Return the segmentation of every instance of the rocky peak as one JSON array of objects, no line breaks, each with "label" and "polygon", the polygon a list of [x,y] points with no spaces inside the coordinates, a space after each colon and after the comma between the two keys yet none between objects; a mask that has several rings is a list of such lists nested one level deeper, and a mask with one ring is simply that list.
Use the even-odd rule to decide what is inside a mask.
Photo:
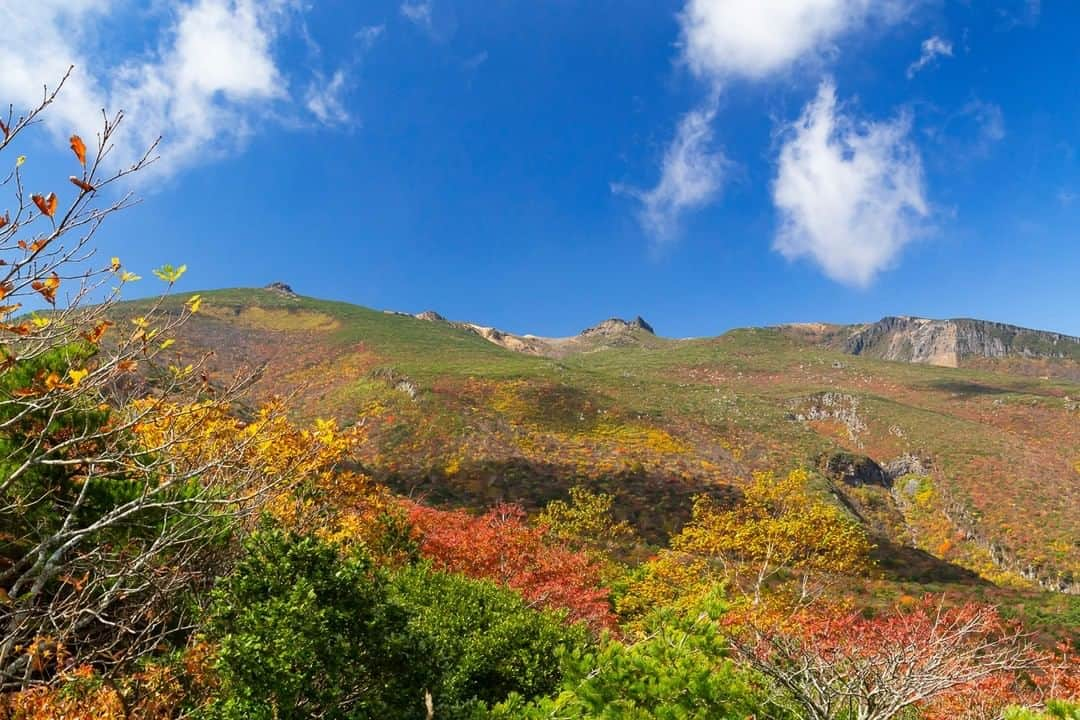
[{"label": "rocky peak", "polygon": [[620,335],[638,329],[643,330],[651,334],[655,334],[653,328],[642,317],[638,316],[630,321],[619,318],[611,318],[582,331],[581,336],[614,335]]},{"label": "rocky peak", "polygon": [[299,297],[288,284],[279,281],[275,281],[266,285],[264,289],[274,292],[289,298],[295,298]]},{"label": "rocky peak", "polygon": [[446,322],[446,319],[434,310],[426,310],[415,315],[415,318],[431,322]]}]

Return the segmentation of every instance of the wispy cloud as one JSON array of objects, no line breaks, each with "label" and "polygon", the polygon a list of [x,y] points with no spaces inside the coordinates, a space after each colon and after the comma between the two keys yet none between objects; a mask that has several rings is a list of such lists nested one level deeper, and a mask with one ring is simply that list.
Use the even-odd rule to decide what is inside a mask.
[{"label": "wispy cloud", "polygon": [[999,105],[977,99],[967,102],[958,115],[972,118],[977,127],[978,145],[982,149],[1003,139],[1006,135],[1003,111]]},{"label": "wispy cloud", "polygon": [[489,55],[487,51],[481,51],[467,58],[462,62],[462,66],[467,70],[476,70],[482,65],[487,62]]},{"label": "wispy cloud", "polygon": [[418,0],[414,1],[406,0],[400,7],[401,14],[410,21],[428,31],[431,31],[433,26],[432,17],[432,4],[430,0]]},{"label": "wispy cloud", "polygon": [[681,215],[686,211],[704,206],[719,194],[730,164],[721,150],[715,148],[712,124],[717,111],[717,101],[713,98],[706,105],[683,116],[679,124],[674,138],[664,154],[660,180],[653,189],[643,190],[620,184],[613,184],[612,191],[637,198],[643,204],[639,214],[640,221],[656,243],[661,244],[671,240],[677,232]]},{"label": "wispy cloud", "polygon": [[359,41],[362,50],[366,51],[371,49],[378,40],[382,37],[385,32],[385,25],[381,24],[380,25],[366,26],[356,32],[354,37]]},{"label": "wispy cloud", "polygon": [[127,117],[123,133],[117,138],[116,161],[131,161],[159,135],[164,136],[155,173],[170,173],[239,146],[266,109],[287,100],[287,79],[273,56],[272,45],[296,8],[290,0],[196,0],[180,5],[173,13],[174,20],[157,40],[155,51],[112,67],[101,67],[88,44],[89,27],[124,8],[119,0],[38,0],[31,4],[16,0],[0,0],[0,23],[5,29],[5,40],[0,46],[0,95],[25,108],[40,100],[42,82],[58,79],[71,63],[78,69],[46,120],[59,136],[76,130],[92,138],[99,125],[102,107],[112,112],[123,109]]},{"label": "wispy cloud", "polygon": [[907,68],[907,76],[910,80],[920,71],[940,57],[952,57],[953,53],[953,47],[951,42],[947,40],[935,35],[923,41],[921,48],[921,52],[920,57]]},{"label": "wispy cloud", "polygon": [[343,96],[346,86],[346,76],[344,68],[335,71],[328,82],[318,73],[308,87],[305,94],[305,106],[320,122],[326,125],[338,125],[350,122],[350,116],[344,105]]},{"label": "wispy cloud", "polygon": [[1009,0],[1004,7],[997,8],[997,13],[1002,23],[1002,29],[1009,30],[1019,27],[1033,27],[1039,24],[1041,16],[1041,0]]},{"label": "wispy cloud", "polygon": [[798,120],[786,129],[773,188],[773,201],[782,219],[773,247],[789,259],[810,258],[831,278],[847,285],[866,287],[897,259],[902,249],[918,234],[923,219],[929,214],[920,155],[908,138],[911,122],[903,115],[889,122],[862,122],[838,109],[835,86],[826,80]]}]

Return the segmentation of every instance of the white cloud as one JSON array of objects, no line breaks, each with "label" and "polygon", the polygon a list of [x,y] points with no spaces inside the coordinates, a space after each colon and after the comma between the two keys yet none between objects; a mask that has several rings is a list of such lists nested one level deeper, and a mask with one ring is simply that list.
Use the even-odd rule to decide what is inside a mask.
[{"label": "white cloud", "polygon": [[401,14],[415,24],[429,31],[432,30],[432,3],[428,0],[419,0],[415,2],[407,0],[400,7]]},{"label": "white cloud", "polygon": [[951,42],[947,40],[935,35],[923,41],[921,48],[921,52],[920,57],[907,68],[907,76],[909,79],[928,65],[940,57],[952,57],[953,53],[953,47]]},{"label": "white cloud", "polygon": [[883,13],[896,3],[865,0],[688,0],[680,16],[683,44],[683,57],[693,72],[699,76],[718,81],[736,77],[758,79],[786,69],[800,59],[819,53],[840,34],[862,24],[872,12]]},{"label": "white cloud", "polygon": [[[41,98],[41,82],[57,80],[70,63],[78,68],[54,107],[46,115],[46,122],[62,138],[73,130],[91,138],[100,128],[102,107],[113,113],[122,109],[127,119],[116,141],[115,161],[132,162],[159,134],[163,138],[154,172],[166,174],[237,148],[250,133],[259,119],[289,100],[289,81],[273,57],[273,41],[287,28],[296,0],[192,0],[176,7],[151,52],[110,67],[98,63],[91,39],[96,24],[124,11],[122,0],[0,0],[0,26],[5,27],[5,41],[0,46],[0,96],[22,108],[30,107]],[[328,99],[321,107],[332,118],[337,109]]]},{"label": "white cloud", "polygon": [[714,98],[703,107],[688,113],[681,119],[674,139],[664,154],[660,181],[657,186],[648,191],[617,184],[612,186],[612,191],[636,197],[642,204],[639,218],[643,226],[657,242],[668,241],[677,233],[680,216],[684,211],[704,206],[720,192],[726,172],[730,164],[722,152],[714,148],[712,123],[717,111],[717,103]]},{"label": "white cloud", "polygon": [[[787,70],[799,62],[824,56],[838,37],[875,19],[888,23],[902,16],[917,0],[687,0],[679,16],[681,31],[681,59],[696,76],[708,82],[715,97],[730,80],[761,80]],[[705,205],[718,194],[724,169],[730,164],[722,156],[706,149],[712,138],[711,123],[716,109],[709,112],[694,110],[685,116],[665,156],[660,183],[650,191],[636,193],[644,205],[641,215],[645,229],[664,240],[677,228],[680,213]],[[685,128],[696,127],[699,137],[707,137],[707,142],[686,143]]]},{"label": "white cloud", "polygon": [[773,201],[781,215],[781,224],[773,247],[789,259],[808,257],[821,267],[827,276],[841,283],[862,287],[869,285],[878,273],[892,265],[902,250],[919,232],[921,220],[929,214],[920,156],[909,140],[910,122],[904,115],[890,122],[859,122],[838,109],[835,87],[829,80],[821,84],[816,98],[808,104],[800,118],[789,127],[779,157],[778,170],[773,189]]},{"label": "white cloud", "polygon": [[343,96],[346,86],[346,77],[344,69],[338,69],[328,81],[317,75],[308,88],[305,95],[305,104],[309,111],[322,123],[326,125],[344,124],[349,122],[350,116],[344,105]]}]

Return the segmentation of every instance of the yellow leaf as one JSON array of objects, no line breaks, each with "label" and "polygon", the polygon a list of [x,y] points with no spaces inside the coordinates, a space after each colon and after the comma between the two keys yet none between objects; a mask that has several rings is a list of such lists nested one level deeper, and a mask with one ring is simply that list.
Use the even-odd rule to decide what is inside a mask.
[{"label": "yellow leaf", "polygon": [[60,285],[60,279],[55,271],[51,275],[43,280],[36,280],[31,283],[31,287],[41,295],[47,301],[51,304],[55,305],[55,298],[56,292]]},{"label": "yellow leaf", "polygon": [[160,279],[171,284],[176,282],[186,271],[186,265],[182,265],[175,267],[170,264],[166,264],[159,268],[153,270],[153,273]]},{"label": "yellow leaf", "polygon": [[26,156],[24,155],[19,155],[16,160],[16,167],[19,167],[24,164],[26,160]]},{"label": "yellow leaf", "polygon": [[172,346],[175,342],[175,340],[171,338],[167,339],[161,343],[160,348],[161,350],[165,350]]},{"label": "yellow leaf", "polygon": [[125,272],[121,274],[120,278],[122,282],[133,282],[141,279],[141,277],[129,271],[125,271]]},{"label": "yellow leaf", "polygon": [[201,295],[194,295],[185,303],[191,313],[194,314],[198,312],[201,306]]},{"label": "yellow leaf", "polygon": [[81,384],[82,380],[88,376],[90,370],[84,369],[79,370],[73,369],[69,370],[68,375],[71,381],[71,387],[76,388]]},{"label": "yellow leaf", "polygon": [[110,267],[113,272],[119,271],[121,266],[121,262],[119,257],[115,256],[111,258]]}]

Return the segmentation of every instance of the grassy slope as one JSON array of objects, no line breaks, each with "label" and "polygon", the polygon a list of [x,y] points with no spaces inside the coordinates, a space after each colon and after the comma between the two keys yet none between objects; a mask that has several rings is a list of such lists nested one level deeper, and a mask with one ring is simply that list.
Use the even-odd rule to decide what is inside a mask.
[{"label": "grassy slope", "polygon": [[1017,580],[1015,571],[1030,567],[1079,572],[1080,444],[1080,384],[974,369],[948,369],[839,355],[772,330],[739,330],[711,340],[660,340],[550,360],[510,352],[464,330],[342,303],[284,296],[260,289],[204,292],[204,311],[191,324],[179,346],[186,351],[214,348],[219,372],[264,362],[270,365],[259,394],[294,392],[298,415],[334,415],[349,423],[363,414],[370,438],[360,460],[375,473],[405,491],[426,494],[435,501],[476,506],[504,497],[536,507],[581,481],[617,493],[622,511],[652,540],[660,540],[682,522],[691,496],[697,492],[731,493],[754,470],[819,465],[819,457],[844,449],[884,462],[909,452],[928,459],[931,475],[898,483],[895,493],[874,487],[850,488],[819,475],[820,486],[838,493],[889,541],[913,544],[932,555],[997,580]]}]

